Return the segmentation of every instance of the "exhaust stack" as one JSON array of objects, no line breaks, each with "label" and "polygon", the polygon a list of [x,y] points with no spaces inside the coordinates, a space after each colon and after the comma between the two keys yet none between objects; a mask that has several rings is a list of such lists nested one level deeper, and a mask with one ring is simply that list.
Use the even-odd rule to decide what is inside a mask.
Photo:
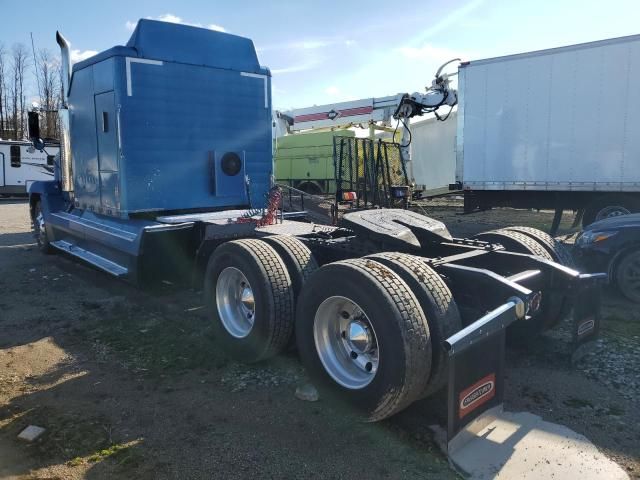
[{"label": "exhaust stack", "polygon": [[60,166],[62,190],[66,192],[73,192],[72,161],[71,154],[70,123],[68,105],[68,97],[71,74],[70,43],[57,31],[56,34],[56,40],[61,50],[62,87],[63,91],[63,104],[58,112],[60,123]]},{"label": "exhaust stack", "polygon": [[62,86],[63,90],[63,97],[64,107],[67,108],[67,99],[71,73],[70,44],[62,35],[58,30],[56,33],[56,41],[60,47],[61,51]]}]

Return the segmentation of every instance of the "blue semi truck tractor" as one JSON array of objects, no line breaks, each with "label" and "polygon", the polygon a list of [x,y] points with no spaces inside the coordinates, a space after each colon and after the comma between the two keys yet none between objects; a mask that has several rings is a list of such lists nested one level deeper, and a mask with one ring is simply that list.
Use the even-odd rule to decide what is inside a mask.
[{"label": "blue semi truck tractor", "polygon": [[[474,239],[454,239],[442,222],[403,209],[351,210],[336,226],[316,225],[281,213],[278,187],[273,184],[270,71],[259,64],[252,40],[218,31],[141,19],[127,44],[109,49],[70,67],[68,42],[58,32],[63,61],[64,105],[59,112],[62,128],[61,151],[55,163],[55,180],[35,182],[28,193],[34,233],[41,251],[73,256],[113,276],[141,285],[161,279],[189,282],[202,289],[218,345],[240,360],[254,362],[272,357],[294,342],[305,366],[318,385],[331,390],[360,410],[368,420],[380,420],[445,387],[463,389],[485,375],[482,352],[466,362],[465,377],[451,378],[450,361],[462,342],[468,346],[507,329],[507,338],[522,339],[558,324],[573,310],[586,338],[595,332],[598,306],[586,300],[596,298],[598,275],[584,275],[574,270],[563,247],[541,231],[519,227],[486,233]],[[424,94],[402,94],[395,117],[403,120],[456,102],[456,96],[446,77],[439,74]],[[36,148],[42,148],[37,113],[29,114],[30,135]],[[579,310],[572,307],[589,303],[593,308]]]}]

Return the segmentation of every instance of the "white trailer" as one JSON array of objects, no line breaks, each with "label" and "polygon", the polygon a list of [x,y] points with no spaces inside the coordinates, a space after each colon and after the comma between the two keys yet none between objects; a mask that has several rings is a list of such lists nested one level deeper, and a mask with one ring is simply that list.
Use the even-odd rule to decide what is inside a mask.
[{"label": "white trailer", "polygon": [[465,208],[468,212],[500,205],[528,208],[584,209],[583,225],[608,216],[640,211],[640,89],[640,35],[636,35],[546,50],[470,62],[460,65],[456,177],[459,187],[465,189]]},{"label": "white trailer", "polygon": [[59,148],[58,144],[47,143],[43,152],[36,150],[29,141],[10,141],[0,140],[0,195],[4,196],[19,195],[27,195],[29,184],[38,180],[53,180],[53,169],[55,156],[58,154]]},{"label": "white trailer", "polygon": [[456,113],[454,110],[446,121],[439,121],[435,117],[410,123],[411,134],[410,153],[413,177],[417,187],[423,190],[423,194],[436,193],[447,188],[455,182],[456,162],[456,134],[457,128]]}]

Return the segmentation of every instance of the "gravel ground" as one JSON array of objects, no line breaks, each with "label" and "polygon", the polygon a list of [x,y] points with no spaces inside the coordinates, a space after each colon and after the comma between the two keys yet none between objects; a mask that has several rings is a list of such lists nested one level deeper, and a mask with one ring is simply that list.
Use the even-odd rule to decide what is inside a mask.
[{"label": "gravel ground", "polygon": [[[0,423],[0,478],[50,478],[457,478],[436,446],[428,425],[445,421],[441,397],[418,402],[391,419],[375,424],[362,424],[348,412],[322,399],[314,404],[295,399],[295,389],[306,382],[305,374],[294,353],[286,353],[265,364],[247,366],[235,363],[216,350],[198,293],[165,291],[151,293],[135,289],[61,255],[43,256],[32,244],[24,201],[0,202]],[[640,422],[638,369],[640,325],[639,310],[609,291],[604,302],[602,339],[593,351],[572,366],[566,340],[567,332],[559,329],[533,343],[526,352],[509,350],[506,409],[527,410],[585,434],[604,452],[626,468],[632,477],[640,478]],[[463,217],[456,202],[425,203],[424,210],[447,223],[455,235],[468,235],[500,226],[520,224],[549,228],[551,213],[499,209]],[[29,423],[46,427],[45,435],[32,445],[17,441],[16,436]],[[569,215],[563,220],[563,233],[571,233]]]}]

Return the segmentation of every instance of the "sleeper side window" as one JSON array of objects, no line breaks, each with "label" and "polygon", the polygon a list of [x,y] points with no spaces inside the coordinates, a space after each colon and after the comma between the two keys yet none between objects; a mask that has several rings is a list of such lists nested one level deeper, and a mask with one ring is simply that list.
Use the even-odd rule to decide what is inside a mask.
[{"label": "sleeper side window", "polygon": [[19,145],[11,145],[10,148],[10,161],[11,167],[18,168],[22,167],[21,166],[21,149]]}]

